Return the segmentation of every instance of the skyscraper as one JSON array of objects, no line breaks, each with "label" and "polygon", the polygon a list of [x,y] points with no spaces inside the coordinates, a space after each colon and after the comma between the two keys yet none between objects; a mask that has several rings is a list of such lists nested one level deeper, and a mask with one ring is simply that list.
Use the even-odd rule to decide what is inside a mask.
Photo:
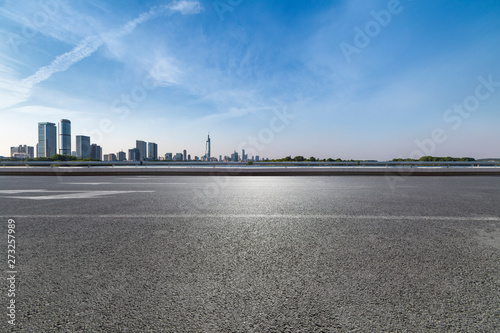
[{"label": "skyscraper", "polygon": [[59,144],[58,142],[59,150],[59,154],[66,155],[71,155],[71,123],[69,120],[65,119],[61,119],[58,125],[59,127]]},{"label": "skyscraper", "polygon": [[140,150],[139,151],[140,157],[140,159],[145,160],[147,157],[147,145],[145,141],[137,140],[136,141],[136,149]]},{"label": "skyscraper", "polygon": [[187,161],[187,151],[185,150],[183,150],[183,161]]},{"label": "skyscraper", "polygon": [[96,144],[91,144],[90,149],[90,158],[93,159],[102,160],[102,147]]},{"label": "skyscraper", "polygon": [[38,125],[38,157],[51,157],[57,153],[57,140],[56,127],[54,123],[46,122],[39,122]]},{"label": "skyscraper", "polygon": [[155,160],[159,159],[158,158],[158,146],[157,144],[152,142],[148,142],[148,156],[147,154],[148,159]]},{"label": "skyscraper", "polygon": [[135,148],[133,148],[128,150],[128,160],[131,161],[140,161],[141,158],[139,149]]},{"label": "skyscraper", "polygon": [[208,136],[206,143],[206,153],[205,155],[206,161],[210,161],[211,159],[211,143],[209,133]]},{"label": "skyscraper", "polygon": [[239,161],[239,157],[237,152],[235,150],[233,154],[231,154],[231,161],[237,162]]},{"label": "skyscraper", "polygon": [[118,156],[118,161],[125,161],[126,159],[126,153],[122,151],[120,151],[119,153],[118,151],[117,158]]},{"label": "skyscraper", "polygon": [[77,135],[76,138],[76,146],[77,158],[83,159],[90,158],[91,156],[90,136]]}]

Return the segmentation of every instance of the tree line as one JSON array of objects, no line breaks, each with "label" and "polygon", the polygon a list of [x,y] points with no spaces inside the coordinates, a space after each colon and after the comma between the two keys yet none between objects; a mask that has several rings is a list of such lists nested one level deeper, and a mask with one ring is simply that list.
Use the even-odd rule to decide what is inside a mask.
[{"label": "tree line", "polygon": [[395,162],[408,161],[418,161],[431,162],[435,161],[440,162],[448,162],[457,161],[462,162],[473,161],[477,161],[473,158],[469,157],[439,157],[427,156],[423,156],[418,159],[411,159],[409,158],[405,159],[399,158],[391,160]]},{"label": "tree line", "polygon": [[9,161],[101,161],[97,159],[86,158],[84,159],[80,159],[75,156],[65,155],[60,154],[56,154],[51,157],[40,157],[23,159],[5,158],[2,160]]}]

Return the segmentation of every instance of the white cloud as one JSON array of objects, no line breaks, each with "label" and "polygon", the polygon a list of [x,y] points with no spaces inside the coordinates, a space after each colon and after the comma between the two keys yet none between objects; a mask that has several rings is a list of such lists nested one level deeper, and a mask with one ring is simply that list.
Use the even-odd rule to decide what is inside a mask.
[{"label": "white cloud", "polygon": [[23,80],[21,84],[30,90],[35,85],[50,78],[54,73],[64,71],[77,62],[91,55],[99,46],[103,44],[103,41],[94,36],[95,37],[89,37],[84,40],[71,51],[56,57],[50,65],[40,68],[35,74]]},{"label": "white cloud", "polygon": [[233,107],[227,112],[209,115],[201,119],[205,121],[212,120],[218,121],[235,118],[240,118],[245,116],[249,114],[265,111],[271,111],[276,110],[276,107],[259,107],[239,108],[235,108]]},{"label": "white cloud", "polygon": [[19,84],[19,80],[15,78],[15,74],[12,69],[2,65],[0,68],[0,109],[19,103],[25,100],[29,95],[29,90],[25,87]]},{"label": "white cloud", "polygon": [[[52,61],[50,65],[38,69],[35,74],[24,79],[18,87],[9,94],[11,97],[5,99],[0,106],[4,108],[25,101],[29,96],[32,88],[36,85],[50,78],[53,74],[67,70],[74,64],[94,53],[99,47],[107,41],[125,36],[133,32],[138,25],[146,22],[151,19],[159,16],[165,14],[165,9],[179,12],[184,15],[199,13],[203,8],[199,2],[183,1],[174,2],[166,6],[154,7],[148,12],[142,13],[136,18],[128,22],[118,29],[99,35],[91,36],[86,38],[70,51],[58,56]],[[165,62],[162,66],[164,70],[156,74],[160,83],[165,84],[175,83],[175,76],[178,71],[172,66]],[[0,86],[6,86],[1,81]]]},{"label": "white cloud", "polygon": [[166,6],[168,7],[168,8],[175,11],[179,11],[182,15],[189,15],[196,14],[200,13],[203,9],[203,6],[197,1],[193,1],[181,0],[179,1],[175,1]]},{"label": "white cloud", "polygon": [[140,14],[137,18],[128,22],[120,28],[104,34],[101,36],[92,36],[86,38],[70,51],[64,54],[57,56],[55,60],[49,65],[41,68],[33,75],[23,80],[23,83],[28,89],[39,83],[46,80],[55,73],[67,70],[72,65],[89,56],[93,53],[103,44],[106,39],[113,38],[120,38],[133,32],[137,25],[145,22],[154,17],[158,16],[161,12],[158,7],[154,7],[148,12]]},{"label": "white cloud", "polygon": [[223,104],[230,103],[234,105],[238,105],[243,108],[246,108],[257,104],[255,91],[251,89],[247,89],[229,88],[227,84],[222,85],[221,88],[214,86],[203,87],[203,85],[213,83],[206,78],[197,80],[201,83],[192,90],[203,96],[203,98],[207,100],[212,101],[218,104]]},{"label": "white cloud", "polygon": [[172,64],[172,60],[160,59],[156,63],[152,68],[149,73],[154,80],[156,85],[161,86],[168,86],[174,84],[179,84],[179,79],[181,72],[176,66]]}]

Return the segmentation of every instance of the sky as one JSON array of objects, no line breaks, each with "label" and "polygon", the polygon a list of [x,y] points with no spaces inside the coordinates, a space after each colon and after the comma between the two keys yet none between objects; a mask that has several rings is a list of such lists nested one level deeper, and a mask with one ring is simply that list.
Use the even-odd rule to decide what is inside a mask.
[{"label": "sky", "polygon": [[136,140],[158,143],[159,155],[186,151],[193,156],[203,156],[208,132],[212,142],[212,156],[229,155],[235,150],[270,158],[301,155],[306,157],[386,160],[427,155],[485,158],[500,156],[500,2],[496,0],[469,1],[401,0],[378,1],[226,0],[131,1],[5,0],[0,2],[0,156],[10,156],[10,146],[37,145],[37,122],[56,122],[68,118],[72,124],[72,144],[75,151],[75,135],[90,135],[92,143],[101,145],[105,154],[133,148]]}]

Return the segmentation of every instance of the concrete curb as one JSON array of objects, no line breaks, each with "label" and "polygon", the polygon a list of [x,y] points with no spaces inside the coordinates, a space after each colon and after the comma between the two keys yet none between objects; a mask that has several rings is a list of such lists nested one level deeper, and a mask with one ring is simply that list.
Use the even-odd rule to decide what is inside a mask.
[{"label": "concrete curb", "polygon": [[0,167],[0,176],[133,176],[137,175],[160,176],[500,176],[500,167],[325,167],[296,168],[290,167],[243,167],[239,168],[205,167],[184,168],[152,167]]}]

